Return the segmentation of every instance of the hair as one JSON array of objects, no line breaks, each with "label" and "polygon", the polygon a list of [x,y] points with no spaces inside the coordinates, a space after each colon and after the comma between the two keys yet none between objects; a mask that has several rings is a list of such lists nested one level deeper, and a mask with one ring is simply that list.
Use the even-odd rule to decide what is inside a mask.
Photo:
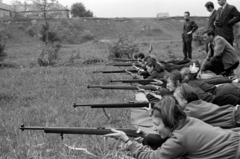
[{"label": "hair", "polygon": [[181,83],[183,79],[182,74],[177,70],[175,70],[175,72],[174,70],[168,78],[171,80],[172,80],[173,83],[176,88],[178,86],[178,82],[180,82]]},{"label": "hair", "polygon": [[164,71],[164,68],[159,64],[158,63],[156,59],[154,58],[150,59],[149,59],[146,64],[147,66],[152,67],[153,67],[156,72],[160,73]]},{"label": "hair", "polygon": [[187,16],[190,16],[190,12],[188,11],[185,11],[184,13],[189,15]]},{"label": "hair", "polygon": [[168,96],[164,96],[161,101],[160,101],[154,105],[153,110],[151,114],[151,116],[153,116],[157,118],[161,118],[166,128],[168,128],[172,130],[174,130],[177,126],[181,119],[186,119],[187,116],[180,106],[177,103],[177,102],[174,97],[167,95]]},{"label": "hair", "polygon": [[143,53],[139,53],[137,57],[143,59],[145,58],[145,55]]},{"label": "hair", "polygon": [[175,92],[180,93],[181,97],[183,98],[189,103],[193,101],[199,100],[199,99],[198,95],[197,95],[192,87],[186,83],[182,83],[181,85],[176,88]]},{"label": "hair", "polygon": [[150,59],[155,59],[155,58],[149,55],[147,56],[142,60],[145,62],[146,62]]},{"label": "hair", "polygon": [[209,7],[214,8],[214,6],[213,2],[207,2],[205,5],[206,8],[211,8]]},{"label": "hair", "polygon": [[213,29],[210,29],[206,30],[203,34],[203,35],[206,34],[209,36],[211,36],[211,34],[214,38],[215,34],[215,33]]}]

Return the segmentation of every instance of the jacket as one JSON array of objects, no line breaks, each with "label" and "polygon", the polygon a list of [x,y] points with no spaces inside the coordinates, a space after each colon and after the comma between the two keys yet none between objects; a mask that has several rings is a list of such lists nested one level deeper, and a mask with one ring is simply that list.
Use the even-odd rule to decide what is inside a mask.
[{"label": "jacket", "polygon": [[141,145],[137,145],[133,143],[129,146],[129,150],[133,153],[133,157],[140,159],[174,159],[178,157],[189,159],[239,159],[240,155],[240,129],[235,129],[235,131],[222,129],[219,127],[214,127],[198,119],[190,117],[185,118],[187,119],[181,121],[178,125],[176,129],[174,129],[171,135],[167,140],[161,147],[154,151],[144,151],[145,147]]}]

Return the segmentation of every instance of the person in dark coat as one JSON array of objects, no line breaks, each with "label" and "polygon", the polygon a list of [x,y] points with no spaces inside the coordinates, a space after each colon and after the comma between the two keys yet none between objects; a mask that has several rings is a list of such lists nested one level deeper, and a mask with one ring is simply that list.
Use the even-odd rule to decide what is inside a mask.
[{"label": "person in dark coat", "polygon": [[214,24],[216,16],[216,10],[215,10],[213,2],[207,2],[205,5],[205,6],[208,12],[209,11],[210,12],[209,21],[208,20],[208,25],[207,29],[210,30],[214,30],[215,28]]},{"label": "person in dark coat", "polygon": [[233,31],[233,27],[236,23],[240,21],[240,14],[236,7],[232,5],[227,4],[226,0],[218,0],[219,5],[221,6],[217,11],[215,21],[215,27],[216,35],[218,35],[224,38],[233,46],[234,36]]},{"label": "person in dark coat", "polygon": [[183,28],[182,41],[183,39],[183,47],[184,59],[188,59],[186,58],[192,59],[192,35],[198,28],[198,26],[194,21],[190,20],[190,14],[187,10],[184,14],[185,22]]}]

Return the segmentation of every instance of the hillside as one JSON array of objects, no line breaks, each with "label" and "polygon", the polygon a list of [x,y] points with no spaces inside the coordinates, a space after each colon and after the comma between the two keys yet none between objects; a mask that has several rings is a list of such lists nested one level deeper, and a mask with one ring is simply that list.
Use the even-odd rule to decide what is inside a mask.
[{"label": "hillside", "polygon": [[[113,18],[109,19],[105,18],[81,18],[65,19],[51,20],[51,25],[54,30],[57,31],[59,36],[64,43],[68,43],[77,44],[85,41],[82,40],[84,36],[90,36],[97,40],[108,40],[115,39],[121,35],[126,35],[130,36],[134,38],[138,41],[147,41],[151,40],[155,41],[164,40],[181,40],[181,34],[184,21],[182,17],[174,17],[170,18],[163,19],[151,18]],[[37,36],[42,22],[41,20],[31,20],[17,21],[11,20],[13,21],[9,21],[1,22],[0,25],[1,29],[5,31],[5,32],[9,38],[9,42],[14,44],[19,43],[34,43],[38,40]],[[207,22],[207,18],[201,17],[195,17],[191,19],[194,19],[199,26],[199,27],[206,26]]]}]

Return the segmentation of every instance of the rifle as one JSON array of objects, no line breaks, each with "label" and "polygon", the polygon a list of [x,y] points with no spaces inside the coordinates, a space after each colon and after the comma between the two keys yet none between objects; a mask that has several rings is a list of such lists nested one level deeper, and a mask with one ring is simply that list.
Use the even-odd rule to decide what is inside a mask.
[{"label": "rifle", "polygon": [[81,104],[81,105],[74,103],[73,107],[75,108],[78,107],[90,106],[92,108],[136,108],[145,107],[149,107],[149,105],[153,105],[155,103],[142,102],[140,103],[115,103],[99,104]]},{"label": "rifle", "polygon": [[[92,73],[126,73],[126,70],[115,70],[116,71],[95,71]],[[139,72],[135,69],[130,69],[128,70],[127,71],[134,73],[136,73]]]},{"label": "rifle", "polygon": [[142,84],[140,83],[148,84],[152,82],[157,82],[152,79],[146,80],[148,79],[133,79],[131,80],[113,80],[109,81],[112,83],[116,82],[127,83],[139,83]]},{"label": "rifle", "polygon": [[90,88],[97,88],[106,89],[110,89],[125,90],[138,90],[138,88],[136,87],[138,87],[145,90],[150,90],[155,91],[161,89],[161,87],[154,86],[122,86],[118,85],[114,86],[107,85],[103,86],[99,85],[89,85],[87,86],[88,90]]},{"label": "rifle", "polygon": [[[110,66],[121,66],[124,67],[122,66],[128,67],[126,66],[130,66],[134,65],[131,63],[109,63],[105,65]],[[141,65],[139,64],[133,64],[138,67],[141,67]]]},{"label": "rifle", "polygon": [[137,62],[139,60],[135,59],[109,59],[112,60],[125,62]]},{"label": "rifle", "polygon": [[[43,130],[45,134],[46,133],[53,133],[60,134],[62,139],[63,139],[63,134],[78,134],[85,135],[83,134],[90,135],[104,135],[112,133],[111,129],[99,128],[92,128],[74,127],[48,127],[32,126],[34,127],[29,126],[25,126],[22,124],[20,128],[22,131],[27,130]],[[131,129],[117,129],[117,130],[125,132],[127,136],[132,137],[143,137],[143,134],[140,134],[135,131],[137,130]]]}]

